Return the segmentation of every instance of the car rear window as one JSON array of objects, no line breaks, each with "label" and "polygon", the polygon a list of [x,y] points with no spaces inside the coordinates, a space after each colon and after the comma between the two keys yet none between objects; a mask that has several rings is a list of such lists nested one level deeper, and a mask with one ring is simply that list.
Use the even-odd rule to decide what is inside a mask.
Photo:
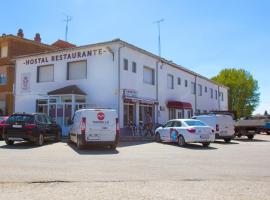
[{"label": "car rear window", "polygon": [[34,117],[30,115],[12,115],[14,116],[10,116],[7,121],[8,124],[17,122],[32,123],[34,122]]},{"label": "car rear window", "polygon": [[185,121],[185,123],[189,126],[205,126],[207,125],[202,122],[197,120],[188,120],[190,121]]}]

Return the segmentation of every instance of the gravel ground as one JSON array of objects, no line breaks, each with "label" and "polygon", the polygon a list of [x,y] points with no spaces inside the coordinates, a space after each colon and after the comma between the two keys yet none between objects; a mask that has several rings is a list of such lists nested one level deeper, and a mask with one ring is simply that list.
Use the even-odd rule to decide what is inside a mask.
[{"label": "gravel ground", "polygon": [[210,148],[205,148],[198,144],[187,145],[184,149],[172,144],[144,143],[121,143],[116,152],[105,148],[90,148],[78,151],[75,146],[64,143],[49,143],[41,147],[36,147],[28,143],[17,143],[12,147],[5,146],[4,141],[0,142],[0,200],[19,199],[68,199],[141,199],[197,199],[204,200],[209,199],[266,200],[270,199],[270,135],[256,135],[252,142],[245,139],[234,140],[229,145],[221,141],[211,144]]}]

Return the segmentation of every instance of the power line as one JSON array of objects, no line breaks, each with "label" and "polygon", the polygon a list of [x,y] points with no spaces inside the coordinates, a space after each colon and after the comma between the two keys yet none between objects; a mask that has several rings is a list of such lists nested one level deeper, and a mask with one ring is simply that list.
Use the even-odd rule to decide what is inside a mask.
[{"label": "power line", "polygon": [[160,23],[165,21],[163,20],[165,19],[162,19],[155,21],[152,23],[156,23],[158,27],[158,49],[159,57],[161,57],[161,38],[160,27]]}]

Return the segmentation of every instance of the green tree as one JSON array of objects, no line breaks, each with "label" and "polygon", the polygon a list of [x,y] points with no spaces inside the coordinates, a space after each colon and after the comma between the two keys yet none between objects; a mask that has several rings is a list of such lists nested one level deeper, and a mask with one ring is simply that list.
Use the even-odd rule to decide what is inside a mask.
[{"label": "green tree", "polygon": [[236,111],[237,116],[238,118],[243,117],[247,117],[252,115],[252,113],[258,105],[260,100],[260,95],[259,91],[258,82],[253,77],[250,73],[243,69],[237,69],[234,68],[230,69],[224,69],[216,76],[211,79],[216,82],[226,86],[230,88],[229,89],[228,98],[229,110]]}]

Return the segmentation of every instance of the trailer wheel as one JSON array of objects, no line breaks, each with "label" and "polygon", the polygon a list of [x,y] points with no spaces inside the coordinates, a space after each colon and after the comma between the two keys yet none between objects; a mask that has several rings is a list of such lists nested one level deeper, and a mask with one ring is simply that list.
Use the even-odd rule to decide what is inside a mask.
[{"label": "trailer wheel", "polygon": [[224,138],[224,140],[227,144],[228,143],[231,141],[231,138]]},{"label": "trailer wheel", "polygon": [[249,140],[252,140],[254,137],[254,135],[249,135],[247,136]]}]

